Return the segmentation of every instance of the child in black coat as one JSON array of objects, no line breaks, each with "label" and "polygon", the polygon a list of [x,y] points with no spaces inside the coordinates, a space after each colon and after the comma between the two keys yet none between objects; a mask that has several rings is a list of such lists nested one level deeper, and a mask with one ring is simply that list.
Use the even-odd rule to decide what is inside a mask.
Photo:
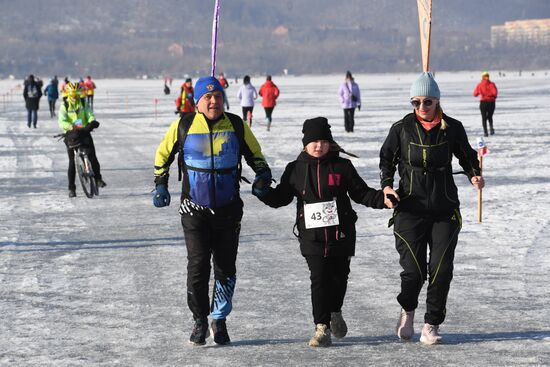
[{"label": "child in black coat", "polygon": [[385,208],[383,192],[369,187],[358,174],[351,161],[338,155],[344,151],[334,142],[327,119],[322,117],[305,120],[302,131],[304,149],[295,161],[288,164],[276,188],[266,187],[261,188],[253,187],[253,193],[264,203],[274,208],[289,205],[296,196],[297,202],[296,224],[301,252],[307,262],[310,272],[313,314],[316,331],[308,344],[313,347],[325,347],[331,345],[331,333],[337,338],[343,338],[347,332],[347,326],[342,316],[341,310],[346,292],[351,258],[355,253],[356,232],[355,225],[358,216],[351,206],[350,197],[357,203],[370,207],[380,209]]}]

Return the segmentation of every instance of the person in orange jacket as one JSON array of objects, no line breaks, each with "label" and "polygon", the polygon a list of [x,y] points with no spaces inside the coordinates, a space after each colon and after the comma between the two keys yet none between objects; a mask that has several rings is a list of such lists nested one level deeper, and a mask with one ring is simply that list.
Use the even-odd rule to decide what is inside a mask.
[{"label": "person in orange jacket", "polygon": [[262,85],[259,91],[259,95],[262,96],[262,105],[264,108],[266,116],[267,130],[269,131],[271,126],[272,120],[272,113],[276,104],[276,100],[279,96],[280,92],[278,88],[272,81],[271,75],[266,76],[266,82]]},{"label": "person in orange jacket", "polygon": [[229,86],[229,85],[225,77],[223,72],[220,72],[218,78],[218,80],[224,89],[228,88]]},{"label": "person in orange jacket", "polygon": [[223,93],[224,95],[224,102],[226,111],[228,111],[230,108],[228,100],[227,95],[225,92],[225,88],[226,90],[229,86],[229,84],[226,78],[225,77],[223,72],[220,72],[218,78],[218,80],[224,89]]},{"label": "person in orange jacket", "polygon": [[179,113],[181,117],[189,113],[195,112],[194,94],[194,90],[192,84],[192,78],[187,78],[181,87],[181,92],[179,97],[177,98],[176,103],[177,109],[176,113]]},{"label": "person in orange jacket", "polygon": [[92,79],[90,75],[89,74],[84,82],[84,83],[86,94],[86,102],[89,107],[93,112],[93,102],[96,86]]},{"label": "person in orange jacket", "polygon": [[493,135],[494,133],[493,122],[493,115],[495,108],[495,103],[498,93],[496,85],[489,78],[489,74],[486,70],[482,74],[482,78],[481,82],[477,84],[474,90],[473,95],[475,97],[480,96],[480,108],[482,119],[482,124],[484,132],[484,136],[487,137],[488,136],[487,121],[489,122],[490,134]]}]

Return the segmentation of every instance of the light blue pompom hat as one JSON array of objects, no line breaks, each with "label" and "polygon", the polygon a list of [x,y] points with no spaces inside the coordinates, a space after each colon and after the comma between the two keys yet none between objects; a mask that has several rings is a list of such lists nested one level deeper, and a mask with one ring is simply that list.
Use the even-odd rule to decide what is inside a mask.
[{"label": "light blue pompom hat", "polygon": [[438,85],[435,80],[433,74],[430,72],[423,72],[415,81],[412,85],[410,89],[410,98],[419,97],[419,96],[430,97],[440,99],[440,91]]}]

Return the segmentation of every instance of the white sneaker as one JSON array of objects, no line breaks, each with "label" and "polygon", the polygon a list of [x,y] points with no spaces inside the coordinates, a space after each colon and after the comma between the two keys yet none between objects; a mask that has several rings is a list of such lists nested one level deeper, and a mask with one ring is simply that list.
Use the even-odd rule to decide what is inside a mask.
[{"label": "white sneaker", "polygon": [[414,329],[413,325],[414,321],[414,315],[415,311],[413,310],[408,312],[401,308],[400,316],[396,328],[396,333],[399,338],[403,340],[410,340],[414,333]]},{"label": "white sneaker", "polygon": [[422,330],[420,340],[423,344],[430,345],[437,344],[441,343],[442,339],[442,337],[439,333],[439,325],[437,325],[425,324]]},{"label": "white sneaker", "polygon": [[348,331],[346,323],[342,316],[342,312],[338,312],[331,312],[331,316],[330,327],[332,334],[334,337],[339,339],[345,337]]},{"label": "white sneaker", "polygon": [[309,346],[314,347],[327,347],[332,344],[331,337],[331,333],[329,328],[324,324],[317,324],[315,333],[313,337],[309,340]]}]

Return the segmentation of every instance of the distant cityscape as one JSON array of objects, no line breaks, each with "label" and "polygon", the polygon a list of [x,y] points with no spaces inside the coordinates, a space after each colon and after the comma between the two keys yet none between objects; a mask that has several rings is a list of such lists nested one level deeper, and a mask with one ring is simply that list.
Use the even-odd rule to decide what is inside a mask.
[{"label": "distant cityscape", "polygon": [[[12,77],[21,78],[29,74],[80,77],[91,75],[95,78],[146,77],[156,78],[168,75],[177,78],[202,75],[210,70],[212,3],[202,0],[186,0],[182,9],[176,0],[139,0],[125,1],[95,0],[91,2],[79,2],[68,8],[63,0],[20,0],[3,2],[0,14],[0,78]],[[376,0],[376,6],[364,6],[368,1],[337,2],[333,0],[245,0],[223,2],[218,49],[217,69],[232,77],[287,73],[292,75],[338,73],[348,70],[358,73],[411,72],[421,68],[417,7],[414,1],[404,7],[405,1]],[[438,0],[434,7],[434,13],[429,66],[435,71],[483,70],[550,70],[550,0],[462,0],[459,5],[455,0]]]},{"label": "distant cityscape", "polygon": [[550,19],[534,19],[532,20],[527,20],[511,21],[507,22],[503,25],[491,26],[491,47],[495,48],[499,47],[514,46],[550,46]]}]

